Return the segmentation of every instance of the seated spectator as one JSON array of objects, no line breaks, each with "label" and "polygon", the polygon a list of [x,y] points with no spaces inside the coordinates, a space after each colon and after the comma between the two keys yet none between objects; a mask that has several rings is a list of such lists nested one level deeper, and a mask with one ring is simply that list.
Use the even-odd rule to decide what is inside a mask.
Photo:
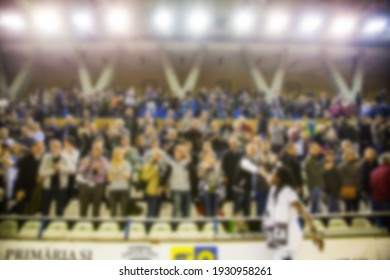
[{"label": "seated spectator", "polygon": [[101,143],[98,142],[93,145],[91,154],[88,156],[82,159],[77,175],[77,179],[79,186],[80,210],[80,216],[84,218],[87,214],[91,204],[92,206],[93,217],[98,217],[100,213],[100,207],[103,200],[107,179],[109,164],[107,160],[103,155],[103,147]]}]

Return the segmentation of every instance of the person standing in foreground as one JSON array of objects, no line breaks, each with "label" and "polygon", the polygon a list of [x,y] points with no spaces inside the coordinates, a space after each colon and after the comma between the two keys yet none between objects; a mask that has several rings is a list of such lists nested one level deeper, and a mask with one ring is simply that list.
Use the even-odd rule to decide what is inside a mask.
[{"label": "person standing in foreground", "polygon": [[273,259],[289,260],[295,258],[303,238],[302,230],[299,224],[298,216],[301,216],[308,225],[310,229],[312,240],[321,251],[324,246],[324,242],[318,234],[310,216],[305,210],[303,205],[302,205],[296,192],[293,188],[293,181],[289,170],[284,167],[278,166],[271,176],[270,182],[272,186],[268,197],[263,227],[267,238],[267,245],[273,255]]}]

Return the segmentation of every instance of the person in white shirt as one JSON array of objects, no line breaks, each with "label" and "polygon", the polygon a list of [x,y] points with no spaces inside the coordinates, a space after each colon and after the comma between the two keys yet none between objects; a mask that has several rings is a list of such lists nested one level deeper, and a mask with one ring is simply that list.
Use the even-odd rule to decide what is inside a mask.
[{"label": "person in white shirt", "polygon": [[70,170],[69,175],[67,191],[67,202],[68,202],[74,197],[75,193],[75,184],[76,178],[75,180],[79,160],[80,156],[80,154],[79,150],[75,147],[76,145],[75,141],[72,137],[68,137],[64,139],[64,147],[62,153],[62,157],[66,158],[68,162]]},{"label": "person in white shirt", "polygon": [[114,149],[111,163],[109,168],[108,177],[109,184],[108,186],[110,210],[112,218],[113,217],[117,216],[117,209],[119,204],[121,210],[120,215],[124,217],[127,213],[129,198],[130,179],[131,173],[131,167],[129,163],[124,158],[123,149],[118,147]]},{"label": "person in white shirt", "polygon": [[317,232],[314,226],[310,216],[305,210],[296,192],[293,188],[292,179],[289,169],[282,166],[278,166],[271,175],[270,182],[272,186],[267,200],[266,211],[264,217],[263,227],[267,238],[267,245],[271,252],[274,259],[278,259],[285,260],[294,259],[299,250],[303,238],[301,228],[298,219],[300,215],[308,225],[311,233],[311,238],[317,247],[322,250],[324,245],[323,241]]}]

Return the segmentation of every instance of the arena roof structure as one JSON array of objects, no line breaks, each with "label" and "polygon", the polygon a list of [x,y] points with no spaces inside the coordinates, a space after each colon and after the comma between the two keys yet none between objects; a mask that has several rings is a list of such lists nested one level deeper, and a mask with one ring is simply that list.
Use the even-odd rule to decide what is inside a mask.
[{"label": "arena roof structure", "polygon": [[323,90],[341,93],[347,98],[352,98],[358,92],[372,93],[389,84],[390,62],[389,52],[390,34],[390,17],[388,1],[211,1],[2,1],[0,6],[1,78],[1,88],[14,96],[37,87],[58,86],[63,87],[80,86],[84,93],[89,94],[115,86],[125,88],[132,84],[140,88],[146,84],[154,84],[174,94],[181,95],[202,85],[211,86],[217,85],[230,89],[248,88],[264,92],[268,96],[280,92],[298,92]]}]

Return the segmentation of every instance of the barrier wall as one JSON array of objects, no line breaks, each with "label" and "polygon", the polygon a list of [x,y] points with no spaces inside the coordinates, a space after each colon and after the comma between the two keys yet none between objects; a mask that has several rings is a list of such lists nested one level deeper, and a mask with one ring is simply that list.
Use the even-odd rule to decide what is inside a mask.
[{"label": "barrier wall", "polygon": [[[183,243],[177,242],[145,243],[126,243],[122,242],[114,243],[69,242],[4,240],[0,242],[0,259],[61,259],[124,260],[139,259],[137,260],[154,259],[160,260],[175,259],[222,259],[220,260],[270,259],[270,252],[266,249],[264,241],[232,241],[218,242],[216,241],[208,243],[200,242],[187,242]],[[326,239],[325,248],[323,252],[319,252],[309,240],[305,240],[297,257],[299,259],[383,259],[390,260],[390,238],[386,237],[376,238],[372,237],[368,238]]]}]

